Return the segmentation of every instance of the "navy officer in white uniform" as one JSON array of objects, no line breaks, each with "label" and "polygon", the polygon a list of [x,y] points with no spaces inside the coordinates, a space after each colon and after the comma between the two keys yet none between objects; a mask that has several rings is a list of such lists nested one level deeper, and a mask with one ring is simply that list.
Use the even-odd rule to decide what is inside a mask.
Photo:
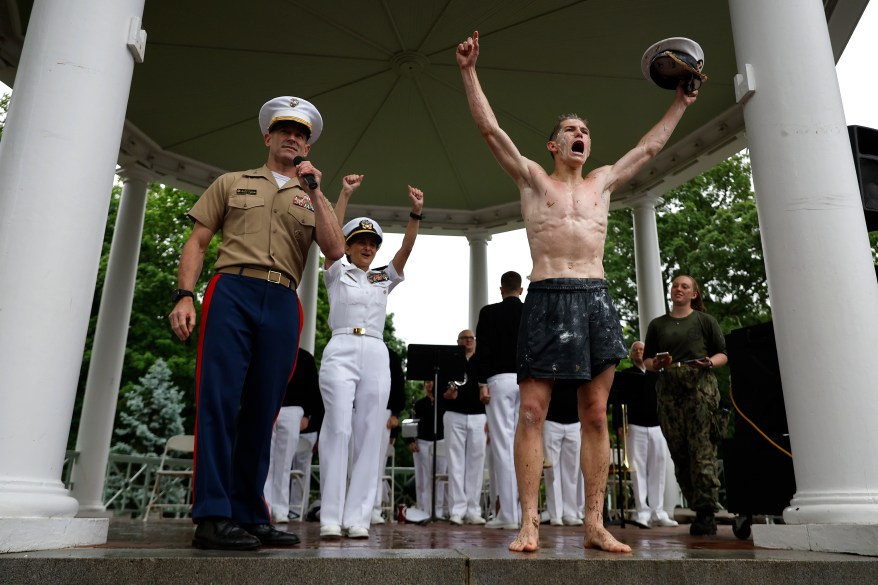
[{"label": "navy officer in white uniform", "polygon": [[[325,410],[325,416],[318,443],[321,486],[320,538],[368,538],[372,509],[376,494],[378,463],[387,419],[384,415],[390,391],[390,375],[388,351],[383,340],[387,296],[403,278],[403,271],[416,239],[423,206],[423,192],[409,185],[410,217],[401,246],[387,267],[369,269],[384,237],[378,222],[366,217],[357,217],[344,225],[346,263],[326,259],[324,275],[330,305],[329,322],[332,336],[323,353],[319,379]],[[350,196],[362,183],[363,175],[349,175],[343,178],[343,188],[334,213],[341,223]],[[346,487],[350,444],[352,452],[350,485]]]}]

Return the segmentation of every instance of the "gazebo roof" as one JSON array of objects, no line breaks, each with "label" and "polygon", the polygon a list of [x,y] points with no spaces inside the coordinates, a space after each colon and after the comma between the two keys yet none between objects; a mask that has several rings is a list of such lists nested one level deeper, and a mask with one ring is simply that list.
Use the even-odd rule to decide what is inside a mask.
[{"label": "gazebo roof", "polygon": [[[727,3],[680,0],[672,5],[646,0],[501,0],[466,2],[443,0],[326,1],[321,3],[269,0],[206,3],[196,0],[146,1],[142,25],[148,34],[144,64],[136,65],[118,164],[147,166],[163,182],[198,192],[223,171],[259,166],[266,158],[255,115],[266,100],[279,95],[295,95],[312,101],[324,116],[325,128],[311,155],[324,174],[325,191],[333,200],[345,173],[364,173],[368,179],[351,204],[350,213],[371,215],[391,229],[405,221],[405,184],[417,185],[429,194],[431,213],[425,228],[437,233],[499,232],[521,226],[517,189],[492,158],[470,116],[455,59],[455,45],[477,28],[481,37],[480,78],[500,123],[527,157],[550,166],[546,137],[559,114],[573,112],[588,118],[595,146],[586,170],[618,160],[660,117],[674,96],[642,78],[639,61],[646,47],[663,38],[680,35],[698,40],[705,53],[705,71],[710,77],[662,154],[614,195],[614,206],[630,205],[639,197],[664,193],[746,146],[741,106],[736,103],[734,80],[737,69]],[[0,58],[11,66],[0,69],[0,78],[11,86],[32,1],[0,0]],[[824,0],[836,60],[869,0]]]}]

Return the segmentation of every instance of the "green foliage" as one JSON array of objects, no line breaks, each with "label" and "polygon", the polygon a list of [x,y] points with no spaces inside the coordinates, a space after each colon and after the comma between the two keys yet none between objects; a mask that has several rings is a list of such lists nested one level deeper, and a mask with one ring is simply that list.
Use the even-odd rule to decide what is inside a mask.
[{"label": "green foliage", "polygon": [[139,384],[135,384],[121,397],[117,423],[113,433],[117,438],[111,449],[113,453],[147,455],[160,455],[168,437],[184,433],[182,413],[183,409],[183,393],[171,381],[171,371],[165,361],[159,357],[140,380]]},{"label": "green foliage", "polygon": [[9,108],[9,104],[11,95],[7,93],[7,94],[0,95],[0,140],[2,140],[3,129],[5,125],[6,116]]},{"label": "green foliage", "polygon": [[[171,310],[170,293],[177,288],[176,281],[179,256],[193,224],[186,214],[197,199],[196,195],[153,183],[148,190],[136,283],[120,386],[120,396],[130,391],[138,378],[160,357],[170,370],[173,385],[186,390],[184,416],[186,429],[194,430],[194,378],[198,333],[197,326],[189,343],[181,343],[172,332],[168,324],[167,316]],[[93,344],[93,340],[122,191],[118,184],[112,191],[100,265],[81,372],[74,419],[78,421]],[[216,238],[206,252],[203,270],[196,287],[196,294],[200,299],[206,288],[216,257],[218,242]],[[71,433],[69,444],[75,446],[75,433]]]},{"label": "green foliage", "polygon": [[[657,227],[660,246],[660,254],[665,286],[677,275],[683,273],[691,275],[699,282],[708,310],[719,322],[724,332],[771,320],[765,271],[754,195],[751,188],[749,159],[744,153],[736,155],[667,194],[663,205],[657,208]],[[630,209],[611,212],[605,254],[605,268],[622,321],[628,324],[625,333],[629,344],[646,333],[636,331],[638,313],[633,241],[632,213]]]}]

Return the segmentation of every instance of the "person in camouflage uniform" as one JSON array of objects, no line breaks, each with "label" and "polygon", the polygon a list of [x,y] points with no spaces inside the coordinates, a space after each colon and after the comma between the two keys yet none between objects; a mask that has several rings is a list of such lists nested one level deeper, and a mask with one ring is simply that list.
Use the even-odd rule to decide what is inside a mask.
[{"label": "person in camouflage uniform", "polygon": [[654,319],[649,325],[645,341],[644,362],[647,369],[660,372],[656,386],[659,421],[676,468],[676,478],[686,499],[698,515],[689,530],[691,535],[711,535],[716,533],[715,512],[719,509],[716,447],[721,435],[718,422],[720,395],[713,368],[727,365],[724,337],[716,320],[705,312],[701,294],[696,281],[686,274],[674,278],[671,291],[672,309],[669,314]]}]

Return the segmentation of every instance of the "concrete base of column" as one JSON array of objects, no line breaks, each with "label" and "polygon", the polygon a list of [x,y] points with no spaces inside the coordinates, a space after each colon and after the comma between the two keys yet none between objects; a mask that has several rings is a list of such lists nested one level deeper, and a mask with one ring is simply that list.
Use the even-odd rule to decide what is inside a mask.
[{"label": "concrete base of column", "polygon": [[110,518],[114,516],[113,511],[107,509],[102,505],[100,506],[80,506],[80,507],[76,515],[77,518]]},{"label": "concrete base of column", "polygon": [[754,545],[762,548],[844,553],[872,556],[878,556],[878,525],[844,524],[818,524],[784,525],[770,524],[766,525],[752,525],[752,532]]},{"label": "concrete base of column", "polygon": [[62,518],[0,518],[0,553],[4,553],[59,549],[81,546],[106,544],[110,519]]}]

